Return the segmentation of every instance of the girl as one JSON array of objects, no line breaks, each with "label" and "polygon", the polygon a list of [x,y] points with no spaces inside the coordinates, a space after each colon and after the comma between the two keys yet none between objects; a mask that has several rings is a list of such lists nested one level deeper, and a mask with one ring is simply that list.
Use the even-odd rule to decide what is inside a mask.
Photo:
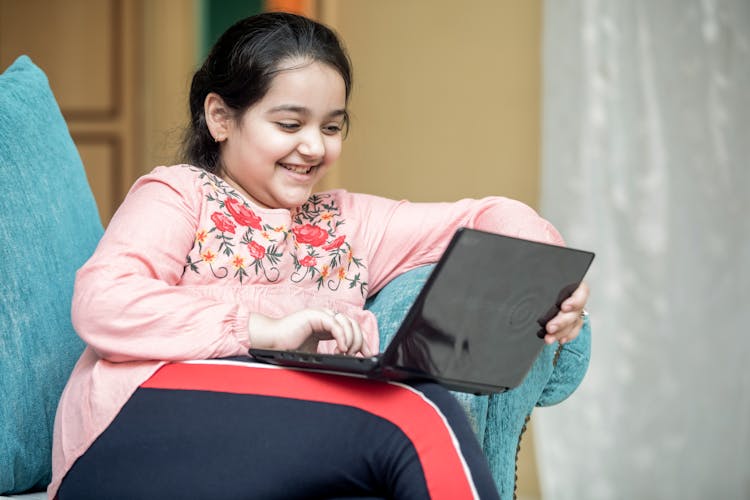
[{"label": "girl", "polygon": [[[66,498],[493,498],[498,497],[484,457],[460,407],[446,390],[433,384],[403,385],[269,367],[225,358],[245,355],[250,346],[370,355],[380,349],[375,318],[363,308],[366,299],[399,273],[437,260],[456,228],[466,226],[559,244],[563,242],[554,228],[525,205],[500,197],[440,204],[412,204],[338,190],[312,195],[312,188],[339,156],[348,121],[347,103],[351,89],[350,63],[334,32],[316,22],[290,14],[269,13],[239,21],[220,38],[193,79],[190,96],[191,122],[186,139],[187,164],[158,168],[136,182],[110,224],[96,252],[77,275],[72,311],[74,326],[87,345],[65,389],[56,418],[50,497]],[[561,312],[546,325],[548,342],[564,342],[577,336],[588,291],[584,284],[561,306]]]}]

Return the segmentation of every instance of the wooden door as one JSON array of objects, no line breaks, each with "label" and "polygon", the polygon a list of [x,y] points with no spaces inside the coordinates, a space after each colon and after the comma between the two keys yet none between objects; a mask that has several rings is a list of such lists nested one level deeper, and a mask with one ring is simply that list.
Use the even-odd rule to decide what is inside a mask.
[{"label": "wooden door", "polygon": [[155,166],[176,161],[182,128],[187,118],[187,88],[196,63],[196,37],[195,0],[0,0],[0,71],[5,70],[20,54],[26,54],[45,71],[80,154],[105,226],[135,179]]},{"label": "wooden door", "polygon": [[0,65],[4,69],[21,54],[26,54],[46,73],[81,156],[105,225],[122,198],[128,182],[132,176],[139,139],[136,131],[137,73],[135,65],[136,39],[139,3],[119,0],[0,0]]}]

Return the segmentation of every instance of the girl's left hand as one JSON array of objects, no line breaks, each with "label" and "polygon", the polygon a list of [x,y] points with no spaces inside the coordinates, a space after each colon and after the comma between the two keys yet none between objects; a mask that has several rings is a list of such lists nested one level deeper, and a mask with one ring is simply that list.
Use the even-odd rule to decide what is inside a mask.
[{"label": "girl's left hand", "polygon": [[544,340],[548,345],[557,342],[564,344],[575,339],[579,333],[584,321],[584,310],[589,294],[589,289],[587,284],[582,282],[578,288],[561,305],[560,310],[557,315],[546,324],[546,333]]}]

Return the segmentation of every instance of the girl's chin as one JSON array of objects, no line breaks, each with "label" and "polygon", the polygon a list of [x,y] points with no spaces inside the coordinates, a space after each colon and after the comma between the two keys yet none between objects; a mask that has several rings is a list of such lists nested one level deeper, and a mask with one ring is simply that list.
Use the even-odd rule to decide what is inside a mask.
[{"label": "girl's chin", "polygon": [[293,209],[300,207],[306,203],[312,194],[312,188],[307,190],[294,190],[298,192],[288,194],[281,197],[277,197],[276,202],[278,208]]}]

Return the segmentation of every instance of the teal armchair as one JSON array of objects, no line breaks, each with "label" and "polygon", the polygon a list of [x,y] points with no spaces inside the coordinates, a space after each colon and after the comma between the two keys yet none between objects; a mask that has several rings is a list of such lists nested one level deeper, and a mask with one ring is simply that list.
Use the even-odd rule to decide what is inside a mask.
[{"label": "teal armchair", "polygon": [[[0,495],[19,495],[23,498],[45,498],[44,490],[50,479],[52,430],[57,403],[67,378],[83,348],[70,323],[70,308],[75,272],[92,253],[103,232],[97,210],[79,155],[44,74],[24,55],[0,76],[0,249],[0,445]],[[574,391],[586,372],[590,347],[590,332],[588,323],[578,338],[557,351],[553,345],[544,349],[522,386],[502,394],[479,397],[456,393],[468,414],[488,458],[503,499],[514,495],[516,458],[521,435],[533,407],[559,403]],[[382,346],[389,341],[430,272],[429,265],[398,276],[367,303],[379,321]]]}]

